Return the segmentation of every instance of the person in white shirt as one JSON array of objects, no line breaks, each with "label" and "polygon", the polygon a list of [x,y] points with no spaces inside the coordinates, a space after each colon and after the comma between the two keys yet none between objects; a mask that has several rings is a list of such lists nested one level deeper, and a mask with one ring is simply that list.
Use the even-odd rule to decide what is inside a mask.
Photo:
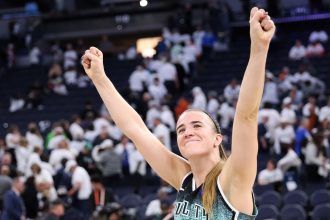
[{"label": "person in white shirt", "polygon": [[266,169],[261,170],[259,174],[258,175],[258,184],[261,185],[266,185],[274,183],[283,181],[284,177],[283,172],[278,168],[276,168],[275,161],[273,160],[268,160],[267,162]]},{"label": "person in white shirt", "polygon": [[283,173],[284,173],[290,169],[290,168],[294,168],[299,169],[302,163],[300,159],[296,153],[292,148],[289,148],[284,156],[278,161],[277,166],[280,170],[281,169]]},{"label": "person in white shirt", "polygon": [[289,58],[292,60],[301,60],[304,56],[305,58],[306,53],[306,49],[304,45],[303,46],[300,40],[296,40],[295,45],[290,49],[289,54]]},{"label": "person in white shirt", "polygon": [[274,77],[272,73],[270,72],[266,72],[266,79],[265,83],[264,92],[262,100],[262,104],[263,103],[267,102],[273,104],[271,105],[276,106],[279,104],[278,89],[277,84],[274,80]]},{"label": "person in white shirt", "polygon": [[171,145],[170,132],[169,128],[165,125],[163,123],[159,117],[154,119],[154,126],[153,133],[166,147],[170,150],[172,149]]},{"label": "person in white shirt", "polygon": [[55,171],[59,170],[62,166],[62,165],[61,161],[64,159],[71,160],[75,158],[75,154],[70,150],[69,149],[69,143],[67,140],[63,139],[58,143],[57,148],[56,148],[52,150],[49,158],[49,162],[53,167]]},{"label": "person in white shirt", "polygon": [[42,54],[41,51],[38,46],[34,46],[29,53],[29,61],[30,65],[37,65],[41,64],[41,62],[40,58]]},{"label": "person in white shirt", "polygon": [[164,188],[159,188],[157,192],[157,198],[151,201],[150,202],[147,207],[146,209],[145,216],[147,217],[154,216],[162,214],[161,205],[161,200],[166,199],[168,197],[168,193],[167,192]]},{"label": "person in white shirt", "polygon": [[308,102],[304,105],[302,110],[303,116],[308,117],[309,117],[315,114],[316,115],[320,114],[319,113],[319,108],[316,103],[317,100],[316,99],[314,96],[310,96],[309,98],[308,96]]},{"label": "person in white shirt", "polygon": [[319,120],[321,123],[326,122],[330,122],[330,96],[329,96],[327,101],[327,105],[323,106],[320,110],[319,116]]},{"label": "person in white shirt", "polygon": [[161,112],[160,117],[161,121],[162,121],[169,127],[171,132],[174,132],[175,130],[175,124],[176,126],[175,119],[173,113],[170,109],[169,106],[165,105],[164,104],[161,108]]},{"label": "person in white shirt", "polygon": [[167,93],[167,89],[166,88],[160,81],[158,77],[154,77],[152,82],[148,87],[148,91],[152,98],[160,105],[162,102],[164,98]]},{"label": "person in white shirt", "polygon": [[44,146],[44,141],[37,124],[34,122],[32,122],[28,124],[28,129],[25,135],[25,137],[29,143],[29,145],[32,149],[31,148],[31,152],[33,148],[37,146],[38,147],[43,148]]},{"label": "person in white shirt", "polygon": [[237,100],[233,100],[232,103],[225,102],[221,104],[220,108],[217,114],[220,116],[220,125],[222,129],[228,129],[233,120],[234,119],[236,106]]},{"label": "person in white shirt", "polygon": [[296,115],[295,110],[294,110],[292,105],[292,101],[290,97],[287,97],[283,99],[282,106],[281,116],[282,118],[286,118],[291,125],[295,125],[296,121]]},{"label": "person in white shirt", "polygon": [[17,161],[17,170],[20,174],[24,174],[26,170],[26,166],[30,155],[30,150],[29,148],[27,139],[25,137],[21,137],[21,138],[18,145],[15,149],[15,153]]},{"label": "person in white shirt", "polygon": [[76,68],[73,66],[69,66],[67,70],[65,71],[63,75],[64,75],[65,83],[68,85],[76,85],[78,81],[77,78],[77,74],[78,76]]},{"label": "person in white shirt", "polygon": [[209,114],[215,119],[216,119],[218,111],[219,111],[220,105],[217,99],[217,92],[215,91],[209,91],[208,96],[208,100],[207,107],[206,109]]},{"label": "person in white shirt", "polygon": [[172,63],[168,62],[167,58],[166,57],[162,57],[161,60],[163,64],[158,68],[157,72],[160,82],[163,83],[167,90],[170,94],[175,94],[175,93],[179,88],[179,83],[177,74],[177,70],[175,66]]},{"label": "person in white shirt", "polygon": [[287,118],[282,117],[280,121],[280,126],[275,129],[274,145],[273,147],[276,154],[279,155],[283,152],[283,148],[293,147],[291,146],[293,145],[295,138],[295,132],[293,126],[292,126]]},{"label": "person in white shirt", "polygon": [[5,137],[5,140],[7,148],[14,148],[18,145],[21,138],[21,134],[19,129],[16,125],[12,125],[8,128],[8,132]]},{"label": "person in white shirt", "polygon": [[148,86],[150,75],[148,71],[141,65],[140,65],[138,66],[137,66],[135,71],[133,71],[129,78],[129,87],[132,92],[142,93],[144,89]]},{"label": "person in white shirt", "polygon": [[86,170],[82,167],[78,166],[76,161],[74,160],[70,160],[66,162],[65,172],[69,172],[73,175],[71,180],[72,184],[72,188],[67,192],[68,196],[78,195],[77,196],[77,198],[73,204],[73,208],[74,207],[83,214],[84,218],[84,220],[88,220],[90,216],[91,211],[90,208],[90,196],[92,192],[92,186],[90,177]]},{"label": "person in white shirt", "polygon": [[301,85],[303,83],[308,80],[311,80],[312,76],[311,75],[306,68],[307,67],[303,64],[299,66],[299,70],[295,73],[294,74],[294,75],[290,77],[291,82],[297,85]]},{"label": "person in white shirt", "polygon": [[204,111],[206,110],[207,102],[207,101],[206,97],[204,93],[200,87],[197,86],[192,89],[193,101],[190,105],[190,108],[196,109],[200,109]]},{"label": "person in white shirt", "polygon": [[154,127],[154,123],[153,123],[155,118],[160,117],[161,113],[159,106],[156,101],[152,100],[148,103],[149,108],[146,114],[146,123],[148,127],[148,128],[153,129]]},{"label": "person in white shirt", "polygon": [[313,129],[312,132],[312,137],[308,142],[306,146],[305,152],[305,156],[306,172],[308,180],[315,181],[321,180],[323,178],[327,178],[328,176],[328,172],[326,168],[327,158],[325,154],[325,149],[323,144],[324,136],[322,132],[321,131],[317,131],[317,129]]},{"label": "person in white shirt", "polygon": [[66,70],[70,67],[76,67],[76,64],[78,59],[78,55],[76,50],[74,50],[72,44],[68,43],[66,46],[66,51],[64,53],[64,62],[63,67],[64,65],[64,70]]},{"label": "person in white shirt", "polygon": [[35,179],[35,184],[38,191],[41,195],[46,197],[46,199],[50,202],[55,200],[56,198],[57,200],[57,194],[54,186],[54,182],[52,177],[50,173],[45,169],[42,168],[41,164],[40,164],[37,162],[36,162],[32,164],[30,168]]},{"label": "person in white shirt", "polygon": [[276,109],[272,108],[271,104],[269,103],[264,103],[264,104],[263,108],[259,110],[259,116],[258,121],[260,122],[263,117],[267,117],[268,119],[267,123],[266,124],[268,132],[266,135],[270,140],[272,142],[274,141],[275,135],[275,130],[279,124],[280,122],[280,114]]},{"label": "person in white shirt", "polygon": [[227,102],[231,103],[233,100],[234,99],[238,99],[238,97],[240,89],[240,85],[238,84],[236,79],[232,79],[229,84],[225,87],[224,92],[224,97],[225,97]]},{"label": "person in white shirt", "polygon": [[314,42],[319,41],[323,43],[327,42],[328,40],[328,34],[323,30],[318,30],[320,31],[315,31],[311,32],[310,36],[309,37],[309,42]]}]

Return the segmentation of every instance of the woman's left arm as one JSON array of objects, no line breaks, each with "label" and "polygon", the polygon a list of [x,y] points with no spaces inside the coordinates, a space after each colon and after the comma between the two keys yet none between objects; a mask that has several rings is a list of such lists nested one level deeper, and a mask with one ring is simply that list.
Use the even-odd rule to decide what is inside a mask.
[{"label": "woman's left arm", "polygon": [[227,187],[227,194],[231,194],[233,192],[251,192],[256,177],[258,144],[257,138],[258,118],[258,113],[263,91],[265,75],[265,70],[267,54],[269,49],[270,42],[275,32],[275,26],[273,22],[264,10],[256,8],[251,9],[250,22],[250,34],[251,42],[250,57],[242,82],[233,125],[232,140],[232,151],[224,168],[221,179],[223,184]]}]

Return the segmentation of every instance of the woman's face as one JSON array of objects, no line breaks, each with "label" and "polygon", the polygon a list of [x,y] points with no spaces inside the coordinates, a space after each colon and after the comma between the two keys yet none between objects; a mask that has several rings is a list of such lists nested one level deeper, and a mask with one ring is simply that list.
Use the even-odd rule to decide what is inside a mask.
[{"label": "woman's face", "polygon": [[205,156],[219,151],[218,147],[222,140],[221,136],[215,132],[215,128],[211,120],[205,113],[198,111],[185,111],[179,118],[177,122],[177,141],[181,154],[188,160],[196,156]]}]

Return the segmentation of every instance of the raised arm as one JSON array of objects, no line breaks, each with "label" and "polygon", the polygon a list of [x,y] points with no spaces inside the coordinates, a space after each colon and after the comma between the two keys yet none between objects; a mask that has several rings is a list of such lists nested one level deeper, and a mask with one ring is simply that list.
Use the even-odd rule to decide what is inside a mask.
[{"label": "raised arm", "polygon": [[112,118],[121,131],[134,142],[137,148],[146,160],[159,176],[165,180],[178,190],[181,184],[180,182],[183,177],[190,169],[189,164],[182,158],[169,151],[149,130],[139,115],[120,95],[104,72],[103,61],[103,55],[101,51],[94,47],[92,47],[88,50],[86,50],[82,58],[82,63],[85,71],[93,82]]},{"label": "raised arm", "polygon": [[[255,7],[251,10],[250,21],[250,34],[251,42],[250,57],[242,82],[234,120],[232,135],[232,151],[224,168],[221,180],[227,191],[234,206],[244,211],[252,211],[252,206],[251,191],[255,180],[257,167],[257,155],[258,149],[257,132],[258,122],[257,124],[258,113],[263,91],[264,84],[266,59],[270,42],[275,31],[274,23],[263,9],[259,9]],[[247,201],[250,201],[247,207]]]}]

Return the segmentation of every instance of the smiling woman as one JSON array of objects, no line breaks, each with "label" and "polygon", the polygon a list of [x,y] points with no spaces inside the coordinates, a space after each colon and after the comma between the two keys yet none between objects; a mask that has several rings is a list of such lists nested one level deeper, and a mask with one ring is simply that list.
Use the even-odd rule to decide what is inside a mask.
[{"label": "smiling woman", "polygon": [[169,150],[151,133],[141,118],[127,102],[122,98],[104,72],[102,52],[93,46],[87,50],[82,58],[82,63],[87,74],[91,78],[113,119],[122,132],[133,141],[140,152],[159,176],[178,190],[174,219],[178,220],[199,219],[219,219],[223,220],[236,219],[255,219],[257,212],[252,191],[252,187],[256,176],[258,144],[257,139],[257,118],[263,90],[266,60],[270,42],[275,32],[275,25],[268,15],[263,9],[253,8],[250,15],[250,27],[251,49],[250,58],[243,78],[232,130],[232,147],[231,154],[227,159],[221,145],[222,141],[220,130],[216,122],[204,112],[199,110],[189,110],[182,113],[177,122],[177,140],[180,151],[184,158],[180,157]]}]

